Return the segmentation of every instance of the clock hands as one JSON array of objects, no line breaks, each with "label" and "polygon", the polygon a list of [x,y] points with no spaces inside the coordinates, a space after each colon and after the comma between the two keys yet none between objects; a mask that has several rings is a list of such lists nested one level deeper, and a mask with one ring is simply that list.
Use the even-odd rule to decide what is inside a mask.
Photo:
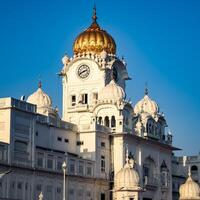
[{"label": "clock hands", "polygon": [[84,70],[80,72],[80,75],[84,73],[85,72],[87,72],[87,69],[84,69]]},{"label": "clock hands", "polygon": [[89,75],[90,71],[89,67],[86,65],[81,65],[78,70],[78,74],[80,78],[85,78]]}]

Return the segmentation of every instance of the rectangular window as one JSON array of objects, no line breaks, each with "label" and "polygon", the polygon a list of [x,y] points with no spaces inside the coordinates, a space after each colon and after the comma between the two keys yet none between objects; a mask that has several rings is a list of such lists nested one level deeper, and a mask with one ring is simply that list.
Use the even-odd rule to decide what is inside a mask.
[{"label": "rectangular window", "polygon": [[43,166],[43,158],[39,157],[37,160],[37,166],[42,168]]},{"label": "rectangular window", "polygon": [[101,147],[105,147],[105,142],[101,142]]},{"label": "rectangular window", "polygon": [[93,164],[89,163],[87,165],[87,171],[86,174],[87,172],[87,176],[92,176],[92,165]]},{"label": "rectangular window", "polygon": [[76,97],[77,96],[73,95],[71,97],[71,105],[74,106],[76,105]]},{"label": "rectangular window", "polygon": [[79,161],[79,165],[78,172],[81,176],[82,175],[84,174],[84,165],[83,161]]},{"label": "rectangular window", "polygon": [[57,193],[59,193],[59,195],[62,191],[63,190],[59,187],[57,187]]},{"label": "rectangular window", "polygon": [[88,94],[82,94],[81,97],[81,103],[84,104],[88,104]]},{"label": "rectangular window", "polygon": [[105,156],[101,156],[101,172],[105,172]]},{"label": "rectangular window", "polygon": [[49,155],[47,159],[47,168],[49,169],[53,169],[53,156],[51,155]]},{"label": "rectangular window", "polygon": [[149,175],[149,168],[146,166],[144,166],[143,169],[143,175],[148,177]]},{"label": "rectangular window", "polygon": [[25,185],[25,189],[27,192],[28,188],[28,183],[26,183]]},{"label": "rectangular window", "polygon": [[67,139],[64,140],[66,144],[67,143],[70,141]]},{"label": "rectangular window", "polygon": [[82,141],[77,141],[77,145],[79,146],[84,144],[84,142]]},{"label": "rectangular window", "polygon": [[63,161],[61,157],[58,157],[57,160],[57,170],[60,171],[62,170],[62,165]]},{"label": "rectangular window", "polygon": [[105,193],[101,193],[101,200],[105,200]]},{"label": "rectangular window", "polygon": [[38,153],[37,156],[37,167],[43,168],[43,166],[44,154],[42,153]]},{"label": "rectangular window", "polygon": [[58,142],[59,141],[62,141],[62,138],[61,137],[57,137]]},{"label": "rectangular window", "polygon": [[70,173],[73,174],[75,173],[75,161],[74,160],[70,160],[70,164],[69,169]]},{"label": "rectangular window", "polygon": [[17,186],[18,189],[22,189],[22,183],[20,181]]}]

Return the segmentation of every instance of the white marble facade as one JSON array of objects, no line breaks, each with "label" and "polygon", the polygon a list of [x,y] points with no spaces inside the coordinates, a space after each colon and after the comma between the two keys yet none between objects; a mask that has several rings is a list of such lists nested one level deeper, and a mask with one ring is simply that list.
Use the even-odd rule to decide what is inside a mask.
[{"label": "white marble facade", "polygon": [[[156,102],[152,100],[146,90],[143,98],[134,106],[126,98],[126,81],[130,80],[124,59],[119,59],[116,54],[116,46],[112,37],[97,24],[95,10],[92,25],[76,39],[74,46],[74,54],[71,58],[66,55],[62,58],[63,67],[60,72],[63,88],[63,99],[62,116],[58,115],[58,110],[54,108],[51,99],[43,90],[40,82],[38,90],[28,97],[27,101],[18,100],[13,98],[0,98],[0,171],[13,170],[0,181],[0,198],[13,198],[27,200],[36,200],[41,190],[46,200],[62,199],[62,172],[61,165],[63,161],[67,161],[67,181],[66,188],[68,200],[103,200],[116,199],[112,193],[114,186],[115,175],[123,168],[126,159],[125,150],[128,145],[129,158],[135,160],[139,178],[139,185],[145,190],[139,195],[142,200],[172,200],[172,151],[177,149],[172,146],[172,135],[166,132],[167,123]],[[98,38],[108,37],[99,44]],[[96,40],[91,40],[91,34],[95,35]],[[87,39],[80,40],[80,36]]]}]

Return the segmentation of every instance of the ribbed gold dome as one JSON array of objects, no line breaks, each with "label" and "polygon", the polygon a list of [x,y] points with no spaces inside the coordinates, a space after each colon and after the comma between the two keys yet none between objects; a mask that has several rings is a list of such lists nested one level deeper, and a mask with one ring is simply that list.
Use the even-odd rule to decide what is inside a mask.
[{"label": "ribbed gold dome", "polygon": [[96,13],[96,9],[94,8],[93,18],[93,22],[90,26],[90,27],[80,34],[79,34],[74,43],[73,48],[74,53],[76,54],[78,53],[91,52],[99,54],[100,53],[104,50],[105,51],[109,54],[115,54],[116,52],[116,45],[114,40],[106,31],[101,29],[96,20],[97,18]]}]

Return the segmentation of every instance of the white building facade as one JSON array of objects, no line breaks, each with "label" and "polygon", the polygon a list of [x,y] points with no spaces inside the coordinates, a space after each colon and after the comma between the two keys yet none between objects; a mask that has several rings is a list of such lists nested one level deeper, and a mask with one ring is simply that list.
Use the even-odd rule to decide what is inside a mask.
[{"label": "white building facade", "polygon": [[40,82],[38,90],[28,97],[27,102],[11,98],[0,98],[0,172],[9,170],[13,171],[0,180],[0,197],[11,199],[36,200],[41,190],[46,200],[62,199],[63,185],[62,163],[66,160],[67,166],[66,184],[67,200],[99,200],[122,199],[113,193],[119,194],[121,189],[115,190],[116,175],[123,167],[132,174],[132,168],[127,164],[126,149],[128,145],[129,159],[134,159],[136,163],[134,168],[138,174],[139,180],[135,182],[142,191],[139,195],[135,193],[124,199],[130,200],[134,199],[153,200],[172,200],[172,151],[177,149],[172,146],[172,135],[166,132],[167,123],[157,104],[150,98],[146,89],[144,96],[134,107],[126,98],[126,81],[130,79],[125,61],[117,57],[115,40],[97,24],[96,10],[94,8],[93,21],[91,26],[79,35],[76,39],[73,46],[74,54],[71,58],[65,55],[62,60],[63,67],[60,73],[63,87],[63,97],[62,120],[58,114],[57,109],[53,109],[51,98],[43,90]]}]

